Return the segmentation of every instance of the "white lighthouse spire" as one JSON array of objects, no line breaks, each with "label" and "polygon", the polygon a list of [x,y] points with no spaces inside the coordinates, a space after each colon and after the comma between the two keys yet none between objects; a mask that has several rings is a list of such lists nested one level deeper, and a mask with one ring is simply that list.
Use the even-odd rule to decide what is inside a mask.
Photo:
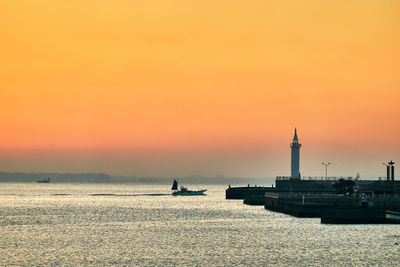
[{"label": "white lighthouse spire", "polygon": [[295,130],[293,141],[297,141],[298,143],[297,129],[296,127]]},{"label": "white lighthouse spire", "polygon": [[301,177],[299,168],[300,166],[300,149],[301,145],[298,141],[297,130],[295,127],[295,131],[294,135],[293,140],[290,146],[291,148],[291,179],[300,179]]}]

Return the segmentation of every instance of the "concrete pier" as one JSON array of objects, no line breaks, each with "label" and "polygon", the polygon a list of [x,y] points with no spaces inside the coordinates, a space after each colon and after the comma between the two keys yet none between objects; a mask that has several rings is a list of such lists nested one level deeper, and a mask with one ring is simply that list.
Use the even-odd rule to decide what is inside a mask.
[{"label": "concrete pier", "polygon": [[344,223],[348,224],[367,223],[394,223],[385,218],[385,210],[389,209],[395,211],[400,211],[400,195],[383,196],[366,198],[360,197],[333,195],[319,195],[271,194],[265,194],[265,208],[271,210],[280,212],[299,217],[320,217],[322,223]]},{"label": "concrete pier", "polygon": [[287,193],[291,192],[296,193],[314,193],[318,192],[323,193],[334,193],[335,191],[333,185],[337,180],[304,180],[286,179],[283,177],[277,177],[276,182],[275,180],[276,187],[257,187],[253,186],[241,187],[230,187],[226,189],[226,199],[244,199],[249,196],[263,196],[267,193],[271,192],[278,193]]},{"label": "concrete pier", "polygon": [[262,197],[268,192],[273,192],[277,189],[274,187],[257,187],[251,186],[253,187],[247,186],[249,187],[230,187],[226,189],[226,199],[244,199],[246,195],[247,196],[252,195],[262,196]]},{"label": "concrete pier", "polygon": [[397,222],[387,219],[385,215],[385,209],[367,209],[359,208],[357,209],[327,209],[322,212],[321,217],[321,223],[330,224],[394,224]]}]

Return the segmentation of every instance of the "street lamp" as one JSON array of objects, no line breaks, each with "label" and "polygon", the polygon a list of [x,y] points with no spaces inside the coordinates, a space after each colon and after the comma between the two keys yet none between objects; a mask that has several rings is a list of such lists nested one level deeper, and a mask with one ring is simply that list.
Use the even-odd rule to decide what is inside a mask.
[{"label": "street lamp", "polygon": [[328,162],[330,163],[326,163],[322,162],[322,163],[325,167],[326,171],[326,181],[328,179],[327,172],[328,166],[332,163]]},{"label": "street lamp", "polygon": [[385,163],[381,163],[386,166],[387,171],[387,175],[386,180],[389,181],[390,181],[390,165]]},{"label": "street lamp", "polygon": [[391,159],[391,161],[386,164],[387,163],[381,163],[387,167],[387,181],[390,181],[390,177],[393,182],[394,180],[394,167],[395,161],[394,163]]}]

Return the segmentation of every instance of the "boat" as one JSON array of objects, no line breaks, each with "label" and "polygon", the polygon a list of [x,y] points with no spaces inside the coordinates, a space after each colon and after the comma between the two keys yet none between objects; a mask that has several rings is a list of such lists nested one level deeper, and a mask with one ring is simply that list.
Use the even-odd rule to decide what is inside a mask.
[{"label": "boat", "polygon": [[399,223],[400,223],[400,212],[391,211],[387,210],[385,213],[385,218],[392,221]]},{"label": "boat", "polygon": [[186,187],[182,186],[180,186],[180,190],[178,190],[178,182],[175,178],[171,189],[175,191],[171,194],[175,196],[182,195],[182,196],[189,195],[205,195],[204,192],[208,190],[204,189],[203,189],[196,191],[188,190]]},{"label": "boat", "polygon": [[48,178],[46,179],[37,181],[37,183],[50,183],[50,178]]}]

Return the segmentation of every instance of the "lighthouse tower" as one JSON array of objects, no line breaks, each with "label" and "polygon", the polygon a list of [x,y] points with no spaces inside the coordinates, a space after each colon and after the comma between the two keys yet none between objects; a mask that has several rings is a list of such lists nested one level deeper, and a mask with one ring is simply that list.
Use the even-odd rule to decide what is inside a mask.
[{"label": "lighthouse tower", "polygon": [[300,149],[301,145],[298,141],[297,130],[295,127],[295,131],[293,140],[291,144],[290,143],[291,151],[291,179],[300,179],[300,173],[299,169],[300,165]]}]

